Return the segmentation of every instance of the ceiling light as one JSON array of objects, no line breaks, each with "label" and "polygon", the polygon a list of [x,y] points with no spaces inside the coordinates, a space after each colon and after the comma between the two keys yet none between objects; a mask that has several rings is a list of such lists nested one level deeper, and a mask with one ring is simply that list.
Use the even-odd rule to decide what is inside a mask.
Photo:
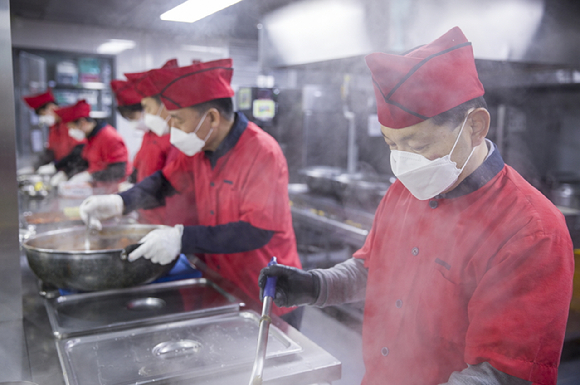
[{"label": "ceiling light", "polygon": [[100,54],[117,54],[122,52],[126,50],[134,48],[136,45],[135,41],[130,40],[118,39],[111,39],[106,42],[102,44],[97,47],[97,52]]},{"label": "ceiling light", "polygon": [[161,20],[192,23],[241,1],[242,0],[189,0],[164,13],[160,16]]}]

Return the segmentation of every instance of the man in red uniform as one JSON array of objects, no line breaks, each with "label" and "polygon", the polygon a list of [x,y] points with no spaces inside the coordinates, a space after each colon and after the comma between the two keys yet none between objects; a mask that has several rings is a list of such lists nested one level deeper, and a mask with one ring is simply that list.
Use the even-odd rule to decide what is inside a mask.
[{"label": "man in red uniform", "polygon": [[54,111],[69,128],[69,135],[79,140],[86,138],[88,142],[83,149],[81,156],[85,162],[85,171],[73,176],[70,180],[93,182],[119,182],[125,179],[128,160],[128,152],[123,139],[115,129],[104,121],[98,121],[90,117],[91,107],[85,100],[81,100],[74,105],[58,109]]},{"label": "man in red uniform", "polygon": [[[140,148],[133,161],[133,171],[128,180],[131,183],[137,183],[163,168],[167,162],[171,147],[168,122],[162,119],[162,124],[151,124],[151,129],[145,122],[151,113],[151,105],[142,106],[142,101],[156,93],[149,87],[141,87],[140,93],[130,81],[112,80],[111,85],[116,96],[118,108],[122,115],[133,123],[135,129],[145,131]],[[160,207],[148,210],[138,210],[141,222],[154,224],[166,224],[165,207]],[[160,101],[155,113],[163,106]]]},{"label": "man in red uniform", "polygon": [[[141,123],[150,133],[144,137],[144,143],[135,161],[143,166],[135,166],[138,173],[135,177],[135,182],[140,182],[146,177],[161,169],[170,161],[176,157],[179,152],[170,142],[169,127],[170,115],[160,99],[158,91],[148,75],[155,70],[151,70],[146,72],[125,74],[136,91],[141,97],[141,103],[144,113]],[[139,209],[138,212],[146,222],[170,225],[182,224],[187,225],[194,225],[198,224],[196,212],[193,208],[195,204],[193,194],[177,194],[170,197],[166,197],[164,206],[148,209]],[[179,67],[176,59],[169,59],[160,69]],[[151,154],[142,148],[156,147]]]},{"label": "man in red uniform", "polygon": [[[58,106],[51,91],[47,92],[26,97],[23,98],[29,107],[33,109],[39,118],[39,123],[49,127],[48,145],[45,151],[40,157],[35,165],[39,172],[45,174],[54,174],[60,171],[63,177],[54,179],[66,180],[65,174],[71,175],[78,172],[79,163],[72,160],[77,160],[87,140],[77,140],[71,137],[68,133],[68,128],[55,113]],[[71,154],[76,156],[66,157]]]},{"label": "man in red uniform", "polygon": [[[142,256],[160,264],[170,263],[180,252],[186,254],[195,253],[202,256],[210,267],[235,284],[250,297],[259,301],[258,274],[274,255],[281,263],[300,268],[291,218],[288,194],[288,173],[286,161],[279,146],[275,140],[240,113],[234,113],[232,99],[234,93],[230,85],[233,72],[231,58],[183,67],[151,71],[151,78],[158,88],[159,95],[172,117],[171,141],[180,151],[178,157],[163,169],[137,184],[131,189],[118,195],[88,198],[90,202],[81,204],[81,215],[85,220],[90,216],[94,226],[99,227],[99,220],[129,212],[137,208],[155,207],[163,204],[165,197],[177,193],[194,197],[199,223],[196,227],[179,225],[152,231],[142,241],[143,245],[128,256],[132,261]],[[300,325],[302,308],[297,310],[275,308],[274,312],[296,327]]]},{"label": "man in red uniform", "polygon": [[556,207],[509,166],[505,165],[495,145],[486,138],[490,120],[475,66],[471,46],[459,28],[454,28],[437,40],[401,56],[379,53],[368,55],[366,61],[372,74],[382,134],[391,151],[391,167],[398,180],[390,187],[377,210],[373,226],[363,247],[352,258],[332,268],[305,272],[281,265],[265,268],[259,277],[262,288],[267,276],[279,276],[275,301],[280,307],[307,304],[323,306],[365,299],[363,330],[363,351],[366,371],[362,384],[482,384],[532,384],[555,385],[572,291],[573,261],[572,244],[563,216]]}]

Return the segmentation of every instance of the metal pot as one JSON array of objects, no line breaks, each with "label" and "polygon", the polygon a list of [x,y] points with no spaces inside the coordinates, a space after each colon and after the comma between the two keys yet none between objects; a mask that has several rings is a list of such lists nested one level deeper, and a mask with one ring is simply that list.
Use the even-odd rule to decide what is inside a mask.
[{"label": "metal pot", "polygon": [[580,208],[580,183],[561,183],[550,191],[551,199],[554,204],[560,206],[575,208]]},{"label": "metal pot", "polygon": [[148,225],[113,225],[103,227],[103,230],[89,236],[90,246],[85,248],[86,232],[85,227],[77,227],[50,231],[32,236],[21,245],[25,251],[30,268],[43,283],[53,285],[59,288],[83,291],[94,291],[130,287],[151,282],[169,272],[177,260],[170,264],[162,265],[155,263],[143,258],[130,262],[120,257],[121,253],[125,247],[139,242],[142,237],[151,231],[162,226]]},{"label": "metal pot", "polygon": [[344,171],[338,167],[322,166],[311,166],[303,169],[299,170],[299,174],[306,177],[306,183],[311,192],[326,195],[335,195],[335,187],[333,181],[334,177],[341,175]]}]

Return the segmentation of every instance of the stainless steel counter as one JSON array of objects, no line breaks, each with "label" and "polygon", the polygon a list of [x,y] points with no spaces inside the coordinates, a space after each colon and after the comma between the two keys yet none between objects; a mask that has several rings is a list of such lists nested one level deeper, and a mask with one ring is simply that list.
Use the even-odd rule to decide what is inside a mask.
[{"label": "stainless steel counter", "polygon": [[[29,378],[25,375],[17,379],[29,380],[42,385],[65,385],[65,379],[57,351],[57,340],[54,336],[45,307],[44,298],[39,295],[39,286],[36,278],[29,268],[23,252],[21,256],[23,303],[23,323],[21,327],[26,346],[15,345],[15,358],[29,362],[30,374]],[[267,360],[264,371],[264,384],[286,384],[290,385],[309,384],[329,384],[341,377],[341,363],[335,358],[279,318],[273,316],[273,324],[302,348],[300,352]],[[243,384],[248,382],[251,374],[251,364],[202,379],[204,384],[215,385]],[[260,313],[260,305],[243,296],[241,291],[212,271],[208,270],[201,261],[192,258],[204,275],[235,296],[243,300],[246,304],[242,310],[250,310]],[[45,212],[78,205],[78,201],[65,200],[54,198],[38,201],[28,202],[20,209],[29,209],[34,212]],[[95,379],[95,384],[100,384],[99,380]],[[180,383],[171,380],[171,384]]]}]

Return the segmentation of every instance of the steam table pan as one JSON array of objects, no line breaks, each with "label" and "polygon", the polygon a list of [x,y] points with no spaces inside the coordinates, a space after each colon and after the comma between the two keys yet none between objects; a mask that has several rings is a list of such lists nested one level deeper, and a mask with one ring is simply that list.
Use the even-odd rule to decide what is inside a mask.
[{"label": "steam table pan", "polygon": [[[260,315],[251,311],[245,311],[142,327],[129,330],[83,336],[59,340],[57,346],[67,385],[119,385],[161,383],[202,383],[210,377],[238,372],[241,377],[247,371],[246,382],[250,373],[255,351]],[[273,325],[270,329],[266,357],[266,362],[274,358],[290,359],[290,355],[299,353],[303,348]]]},{"label": "steam table pan", "polygon": [[173,321],[186,318],[193,318],[229,312],[238,312],[241,304],[239,300],[229,294],[212,282],[203,278],[193,278],[184,280],[146,285],[130,288],[88,293],[67,295],[45,300],[45,304],[54,335],[58,338],[64,338],[70,336],[122,329],[149,324]]}]

